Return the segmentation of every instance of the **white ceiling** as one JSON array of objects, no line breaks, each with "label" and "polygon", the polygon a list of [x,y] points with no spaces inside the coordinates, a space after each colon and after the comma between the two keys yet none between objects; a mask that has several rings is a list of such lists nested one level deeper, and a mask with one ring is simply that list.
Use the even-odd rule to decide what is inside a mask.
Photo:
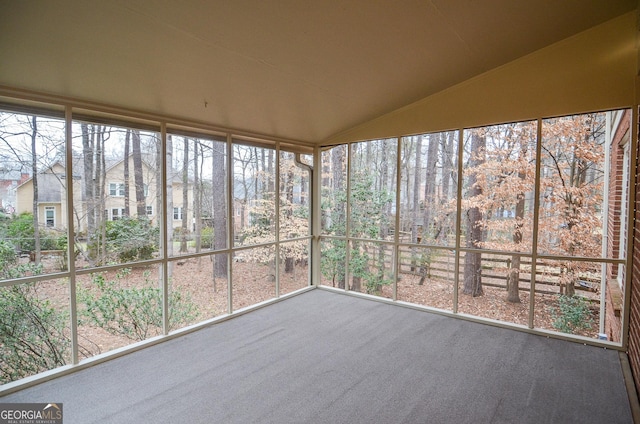
[{"label": "white ceiling", "polygon": [[637,0],[307,0],[105,0],[90,1],[0,0],[0,85],[33,90],[209,123],[214,125],[301,141],[318,142],[336,134],[634,9]]}]

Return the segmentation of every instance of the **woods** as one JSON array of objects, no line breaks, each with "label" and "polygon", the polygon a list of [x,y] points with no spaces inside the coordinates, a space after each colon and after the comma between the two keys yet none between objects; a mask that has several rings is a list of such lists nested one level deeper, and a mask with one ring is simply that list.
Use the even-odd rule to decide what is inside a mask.
[{"label": "woods", "polygon": [[[583,297],[592,307],[598,299],[590,293],[599,291],[598,277],[599,263],[575,258],[606,258],[608,254],[603,252],[604,199],[606,191],[617,190],[605,181],[605,170],[613,164],[605,162],[605,150],[612,145],[605,132],[606,112],[540,120],[541,129],[535,120],[448,132],[404,137],[400,140],[376,140],[333,147],[322,152],[323,224],[324,242],[322,252],[323,276],[329,285],[389,297],[394,295],[382,286],[393,284],[394,274],[400,279],[415,275],[418,287],[443,277],[451,282],[458,276],[460,296],[483,297],[486,285],[503,288],[503,301],[519,305],[537,279],[540,293],[549,292],[548,283],[558,295]],[[454,248],[458,249],[460,269],[457,274],[450,263],[443,275],[441,260]],[[396,251],[392,245],[397,242],[406,247]],[[361,281],[375,281],[368,286]]]},{"label": "woods", "polygon": [[[13,211],[0,217],[3,280],[37,278],[46,294],[39,294],[20,282],[0,291],[0,302],[17,302],[47,317],[52,339],[43,338],[45,346],[64,346],[64,353],[48,350],[53,359],[36,366],[60,366],[68,355],[69,307],[59,288],[68,284],[68,266],[87,271],[74,278],[82,335],[100,328],[111,335],[133,334],[131,329],[146,329],[135,337],[144,338],[197,322],[208,314],[222,314],[262,302],[308,285],[310,276],[319,275],[319,284],[469,315],[593,337],[604,318],[602,294],[607,282],[626,273],[620,257],[625,254],[621,234],[606,230],[606,222],[623,219],[612,213],[607,198],[624,205],[622,166],[630,166],[622,146],[613,144],[610,112],[605,112],[357,142],[320,149],[317,162],[321,205],[312,205],[314,157],[256,140],[174,131],[162,135],[154,130],[79,119],[71,124],[71,145],[66,147],[64,123],[59,118],[0,113],[0,147],[6,180],[13,179],[14,192],[3,192],[3,206],[12,202]],[[36,322],[23,309],[8,310],[7,322]],[[310,254],[317,239],[320,270],[309,270]],[[316,239],[311,232],[313,207],[317,207],[321,231]],[[60,272],[63,277],[49,281],[45,275]],[[83,355],[96,354],[89,341]]]}]

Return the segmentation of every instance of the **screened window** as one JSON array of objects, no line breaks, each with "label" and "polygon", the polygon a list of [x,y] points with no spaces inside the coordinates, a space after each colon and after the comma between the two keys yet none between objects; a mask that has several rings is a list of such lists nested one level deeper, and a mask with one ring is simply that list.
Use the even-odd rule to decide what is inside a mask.
[{"label": "screened window", "polygon": [[398,139],[357,142],[323,149],[321,158],[322,216],[321,265],[322,283],[346,289],[529,327],[620,341],[620,282],[624,282],[627,232],[628,188],[630,177],[629,130],[630,111],[592,113],[463,129],[457,131],[407,136]]},{"label": "screened window", "polygon": [[[0,263],[0,302],[10,304],[18,298],[35,317],[15,315],[11,333],[24,335],[26,350],[15,349],[13,358],[2,357],[21,371],[6,377],[11,380],[61,366],[153,337],[306,287],[309,283],[311,167],[300,162],[287,144],[281,151],[278,143],[266,140],[233,140],[228,133],[200,133],[170,128],[161,135],[161,124],[137,118],[122,120],[126,114],[115,116],[72,108],[69,116],[61,106],[31,114],[0,112],[0,149],[3,179],[16,195],[11,199],[0,192],[2,205],[15,205],[15,216],[0,218],[0,246],[7,255]],[[61,278],[48,280],[46,273],[63,273]],[[66,257],[67,247],[75,253],[73,259]],[[70,327],[69,316],[78,317]],[[72,276],[69,269],[83,270]],[[67,233],[73,221],[73,236]]]}]

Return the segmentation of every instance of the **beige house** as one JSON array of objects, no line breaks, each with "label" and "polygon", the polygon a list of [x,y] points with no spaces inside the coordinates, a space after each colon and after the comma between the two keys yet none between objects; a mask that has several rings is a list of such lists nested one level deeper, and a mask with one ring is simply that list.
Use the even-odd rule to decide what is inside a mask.
[{"label": "beige house", "polygon": [[[37,175],[38,199],[38,211],[39,221],[42,227],[57,229],[65,229],[68,225],[67,218],[67,193],[65,189],[66,169],[61,163],[57,162]],[[32,176],[16,187],[16,208],[15,213],[20,214],[26,212],[33,212],[34,200],[34,180]],[[80,178],[74,176],[74,190],[80,190]]]},{"label": "beige house", "polygon": [[[77,174],[73,176],[74,209],[73,213],[75,230],[78,234],[87,231],[88,214],[100,207],[105,220],[116,220],[126,215],[126,208],[124,160],[120,160],[108,167],[105,174],[103,199],[92,199],[85,195],[86,180]],[[38,211],[39,221],[42,227],[63,230],[68,227],[67,217],[67,193],[65,189],[66,169],[62,164],[57,163],[37,175],[38,189]],[[161,194],[157,189],[159,171],[153,166],[143,160],[143,188],[145,199],[145,213],[154,224],[157,220]],[[169,215],[173,218],[172,229],[182,225],[183,205],[183,185],[180,175],[174,171],[172,178],[171,192],[173,212]],[[33,178],[29,178],[16,188],[16,214],[33,211],[34,192]],[[133,172],[133,158],[129,156],[129,216],[136,216],[136,196]],[[192,184],[188,183],[188,205],[193,205],[193,193]],[[189,221],[189,226],[194,225],[192,216]]]}]

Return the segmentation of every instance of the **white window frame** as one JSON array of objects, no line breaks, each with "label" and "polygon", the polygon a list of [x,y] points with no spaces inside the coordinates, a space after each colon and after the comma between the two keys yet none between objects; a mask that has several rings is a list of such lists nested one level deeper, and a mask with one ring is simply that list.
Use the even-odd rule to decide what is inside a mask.
[{"label": "white window frame", "polygon": [[[124,217],[125,213],[125,209],[123,208],[110,208],[109,212],[110,214],[110,219],[111,221],[115,221],[120,219]],[[114,212],[118,212],[116,213],[114,215]]]},{"label": "white window frame", "polygon": [[112,182],[110,183],[109,184],[109,195],[112,197],[124,197],[125,195],[125,188],[124,183],[120,183]]}]

